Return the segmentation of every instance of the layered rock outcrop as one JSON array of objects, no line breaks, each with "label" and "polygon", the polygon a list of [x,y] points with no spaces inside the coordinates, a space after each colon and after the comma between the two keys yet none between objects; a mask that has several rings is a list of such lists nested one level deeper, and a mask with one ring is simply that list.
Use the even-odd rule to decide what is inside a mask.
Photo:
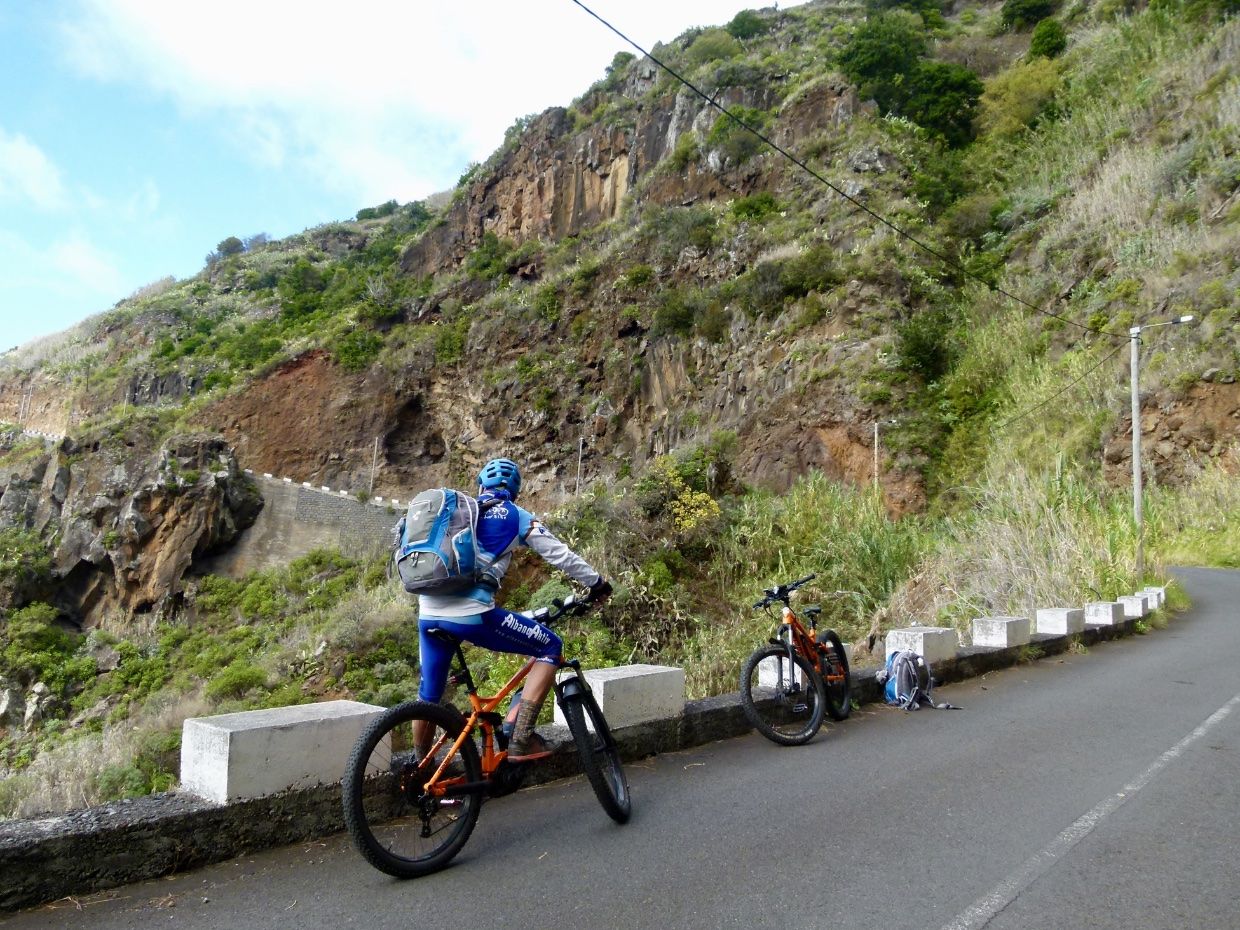
[{"label": "layered rock outcrop", "polygon": [[95,624],[113,612],[128,615],[149,612],[166,613],[177,607],[184,577],[195,561],[233,541],[252,522],[263,504],[253,483],[244,474],[222,436],[197,434],[173,437],[155,449],[143,449],[140,437],[107,437],[86,445],[67,439],[0,474],[0,528],[15,526],[34,531],[52,544],[52,590],[39,593],[72,619]]}]

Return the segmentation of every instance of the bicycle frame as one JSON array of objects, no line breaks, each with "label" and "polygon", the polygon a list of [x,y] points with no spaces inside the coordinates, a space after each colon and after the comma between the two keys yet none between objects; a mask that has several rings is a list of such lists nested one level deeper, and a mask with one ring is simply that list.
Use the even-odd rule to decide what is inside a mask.
[{"label": "bicycle frame", "polygon": [[818,607],[808,608],[804,611],[808,619],[809,629],[802,623],[797,613],[792,609],[788,600],[792,592],[788,591],[781,597],[774,598],[781,603],[781,620],[777,630],[777,638],[771,641],[785,645],[789,650],[789,660],[794,652],[801,655],[820,675],[826,684],[839,684],[845,676],[837,672],[832,663],[826,662],[824,653],[817,640],[817,616],[820,611]]},{"label": "bicycle frame", "polygon": [[[453,784],[453,780],[441,781],[445,769],[458,752],[466,739],[472,738],[474,731],[480,727],[483,733],[481,760],[483,779],[486,783],[507,757],[507,751],[496,749],[495,728],[503,726],[503,717],[495,711],[517,688],[531,672],[536,660],[531,658],[508,680],[498,693],[492,696],[479,696],[460,644],[456,644],[456,655],[461,667],[448,679],[452,683],[465,685],[471,709],[464,726],[435,771],[424,785],[424,791],[439,796],[476,789],[479,785]],[[429,749],[432,756],[446,742],[448,737],[445,733]]]}]

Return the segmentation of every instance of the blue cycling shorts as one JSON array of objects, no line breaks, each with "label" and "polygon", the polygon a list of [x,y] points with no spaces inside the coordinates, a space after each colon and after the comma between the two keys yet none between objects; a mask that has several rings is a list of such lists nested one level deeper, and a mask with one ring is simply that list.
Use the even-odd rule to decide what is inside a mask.
[{"label": "blue cycling shorts", "polygon": [[421,676],[418,698],[436,703],[442,699],[454,652],[452,645],[428,634],[433,630],[444,631],[461,640],[465,640],[493,651],[533,656],[550,664],[558,664],[562,654],[562,640],[549,628],[524,615],[499,608],[492,608],[479,614],[462,617],[446,617],[424,616],[419,619],[419,636]]}]

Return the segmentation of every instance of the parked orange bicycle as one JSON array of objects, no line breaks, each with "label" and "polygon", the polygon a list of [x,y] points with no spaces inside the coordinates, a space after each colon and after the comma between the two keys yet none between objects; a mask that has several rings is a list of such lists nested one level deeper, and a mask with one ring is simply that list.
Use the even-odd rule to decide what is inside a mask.
[{"label": "parked orange bicycle", "polygon": [[766,738],[783,745],[800,745],[812,739],[822,725],[825,710],[836,721],[846,719],[851,711],[851,686],[848,660],[843,644],[835,631],[829,628],[818,634],[816,624],[822,608],[816,605],[806,606],[801,612],[809,623],[808,630],[790,605],[792,593],[817,577],[812,574],[799,580],[782,584],[766,590],[762,599],[753,605],[754,609],[768,609],[777,603],[782,605],[779,624],[769,642],[752,653],[743,666],[740,683],[740,699],[747,719]]},{"label": "parked orange bicycle", "polygon": [[[479,696],[458,639],[439,632],[453,643],[459,664],[449,681],[465,686],[471,709],[467,718],[454,706],[411,700],[388,709],[365,728],[354,747],[343,780],[342,800],[345,824],[359,852],[375,868],[399,878],[417,877],[442,869],[463,848],[477,821],[483,801],[519,790],[532,763],[509,763],[503,716],[496,710],[519,687],[534,665],[532,658],[492,697]],[[578,752],[581,767],[605,812],[618,823],[627,823],[631,813],[631,798],[616,743],[576,659],[563,662],[555,690]],[[571,596],[531,615],[544,624],[589,607]],[[415,758],[413,731],[417,720],[431,724],[431,748],[422,759]]]}]

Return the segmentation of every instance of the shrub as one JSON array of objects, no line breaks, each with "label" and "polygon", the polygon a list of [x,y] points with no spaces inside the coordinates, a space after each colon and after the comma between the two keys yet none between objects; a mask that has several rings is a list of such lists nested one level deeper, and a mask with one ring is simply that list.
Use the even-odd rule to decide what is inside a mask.
[{"label": "shrub", "polygon": [[711,211],[702,206],[655,208],[650,215],[646,228],[647,235],[654,241],[660,257],[666,261],[674,261],[685,248],[692,247],[703,253],[708,252],[714,247],[717,233],[717,222]]},{"label": "shrub", "polygon": [[559,320],[561,312],[561,303],[559,295],[554,285],[548,284],[539,289],[533,298],[532,307],[539,318],[549,323],[554,324]]},{"label": "shrub", "polygon": [[759,221],[779,210],[779,205],[774,196],[765,190],[736,200],[731,204],[731,213],[738,219]]},{"label": "shrub", "polygon": [[228,666],[209,681],[205,690],[206,697],[215,704],[223,700],[240,698],[252,689],[266,686],[267,676],[263,670],[245,661],[238,661]]},{"label": "shrub", "polygon": [[11,527],[0,531],[0,606],[24,604],[50,583],[52,566],[51,555],[36,533],[19,528]]},{"label": "shrub", "polygon": [[902,12],[895,12],[872,17],[859,27],[839,54],[839,67],[864,95],[872,97],[886,113],[900,100],[903,77],[911,72],[926,50],[925,30],[918,16]]},{"label": "shrub", "polygon": [[740,41],[744,41],[766,33],[769,27],[767,22],[756,12],[752,10],[742,10],[735,15],[725,28],[728,34]]},{"label": "shrub", "polygon": [[1004,27],[1018,30],[1035,24],[1054,14],[1056,4],[1054,0],[1005,0],[1001,13],[1001,21]]},{"label": "shrub", "polygon": [[667,334],[685,336],[692,332],[702,303],[700,293],[690,288],[676,288],[664,293],[662,302],[655,312],[651,335],[656,336]]},{"label": "shrub", "polygon": [[347,371],[356,372],[364,370],[377,358],[383,345],[383,339],[374,333],[355,328],[339,338],[334,347],[334,356],[337,363]]},{"label": "shrub", "polygon": [[687,169],[688,165],[697,160],[699,156],[699,149],[697,141],[692,131],[686,131],[677,138],[673,151],[668,157],[666,163],[669,168],[678,173],[683,172]]},{"label": "shrub", "polygon": [[982,82],[971,70],[955,63],[931,61],[919,64],[910,76],[906,98],[900,107],[902,113],[920,125],[943,136],[949,145],[958,147],[967,143],[972,138],[972,125],[979,101],[984,89]]},{"label": "shrub", "polygon": [[897,326],[896,348],[897,362],[901,369],[917,374],[927,383],[935,382],[945,374],[950,367],[953,354],[951,338],[951,320],[947,313],[941,310],[926,310],[918,313]]},{"label": "shrub", "polygon": [[642,287],[652,282],[655,276],[653,267],[646,264],[637,264],[628,269],[620,278],[618,283],[626,289],[630,289]]},{"label": "shrub", "polygon": [[302,317],[311,313],[318,308],[327,283],[323,274],[307,258],[301,257],[279,279],[277,289],[283,304],[282,314],[288,318]]},{"label": "shrub", "polygon": [[1062,82],[1059,66],[1047,58],[1036,58],[1031,61],[1016,65],[988,81],[979,102],[978,125],[982,131],[1001,136],[1015,134],[1032,125],[1052,101]]},{"label": "shrub", "polygon": [[483,236],[478,246],[468,257],[465,263],[465,269],[470,276],[483,279],[492,279],[504,276],[510,271],[510,262],[515,250],[513,243],[500,239],[494,232],[488,231]]},{"label": "shrub", "polygon": [[736,166],[741,164],[761,149],[763,142],[755,133],[764,131],[769,121],[769,115],[763,111],[746,107],[733,107],[731,112],[735,118],[726,114],[721,114],[716,120],[705,141],[707,146],[720,152],[731,165]]},{"label": "shrub", "polygon": [[736,57],[742,53],[742,48],[736,38],[723,29],[709,29],[700,33],[689,48],[687,54],[688,60],[696,66],[707,62]]},{"label": "shrub", "polygon": [[1032,34],[1030,46],[1030,54],[1035,57],[1056,58],[1064,51],[1067,45],[1066,33],[1061,23],[1053,18],[1047,18],[1039,21]]},{"label": "shrub", "polygon": [[452,364],[458,361],[463,357],[466,340],[470,325],[469,317],[462,316],[452,322],[442,324],[438,329],[435,342],[435,353],[436,361],[441,364]]},{"label": "shrub", "polygon": [[397,201],[393,199],[388,201],[381,205],[376,207],[364,208],[358,211],[355,218],[359,221],[390,216],[398,209],[398,205]]},{"label": "shrub", "polygon": [[216,250],[223,259],[232,256],[241,254],[246,249],[241,239],[235,236],[230,236],[223,240],[217,245]]}]

